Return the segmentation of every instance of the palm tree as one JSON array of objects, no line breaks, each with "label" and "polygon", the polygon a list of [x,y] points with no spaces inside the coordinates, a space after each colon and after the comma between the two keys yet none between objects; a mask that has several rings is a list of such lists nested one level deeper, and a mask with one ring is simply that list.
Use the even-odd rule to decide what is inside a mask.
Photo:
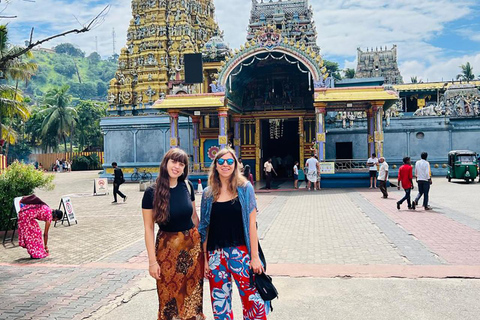
[{"label": "palm tree", "polygon": [[[2,117],[19,117],[23,120],[26,120],[30,114],[23,102],[23,97],[18,91],[18,81],[28,81],[37,69],[37,65],[32,62],[24,62],[21,57],[7,61],[3,66],[3,70],[0,70],[0,78],[16,81],[16,86],[12,87],[4,84],[0,85],[0,128],[2,128]],[[5,25],[0,25],[0,58],[20,50],[22,48],[8,45],[8,33]],[[32,58],[33,56],[29,51],[23,56],[27,58]],[[0,138],[2,138],[4,131],[0,130]]]},{"label": "palm tree", "polygon": [[411,83],[414,84],[418,83],[418,79],[417,76],[412,76],[411,79]]},{"label": "palm tree", "polygon": [[457,80],[467,81],[468,82],[475,79],[475,75],[473,73],[473,66],[472,68],[470,64],[468,61],[465,65],[461,65],[460,68],[462,69],[462,73],[458,74],[457,76]]},{"label": "palm tree", "polygon": [[55,132],[58,139],[63,141],[66,154],[67,148],[66,137],[69,136],[72,138],[77,116],[77,110],[73,107],[69,106],[72,97],[67,93],[69,89],[69,85],[65,85],[59,88],[55,88],[51,89],[46,93],[45,98],[46,109],[42,110],[40,113],[45,116],[45,118],[42,124],[42,135],[45,136],[50,132]]},{"label": "palm tree", "polygon": [[354,69],[352,68],[348,68],[344,70],[344,74],[345,78],[349,79],[353,79],[355,77],[355,73],[356,73]]}]

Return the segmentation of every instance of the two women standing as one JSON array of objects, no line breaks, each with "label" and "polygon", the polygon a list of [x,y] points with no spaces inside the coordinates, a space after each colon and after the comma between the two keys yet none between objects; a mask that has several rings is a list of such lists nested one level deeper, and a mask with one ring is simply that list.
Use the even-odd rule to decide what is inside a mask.
[{"label": "two women standing", "polygon": [[[145,192],[142,205],[145,228],[145,238],[149,261],[149,271],[151,276],[157,279],[157,288],[159,299],[159,308],[158,319],[204,319],[202,308],[203,276],[207,277],[210,283],[210,291],[213,311],[215,319],[233,319],[231,298],[232,292],[232,276],[237,284],[242,299],[244,319],[266,319],[265,303],[260,296],[256,288],[250,284],[250,272],[261,273],[263,268],[259,258],[256,224],[256,201],[253,187],[240,172],[238,160],[233,150],[227,148],[218,152],[211,166],[209,177],[209,186],[204,190],[201,207],[201,219],[200,226],[195,208],[193,186],[186,179],[188,172],[188,159],[186,153],[179,149],[171,149],[165,156],[160,166],[160,173],[155,187],[149,189]],[[154,246],[154,223],[161,226]]]}]

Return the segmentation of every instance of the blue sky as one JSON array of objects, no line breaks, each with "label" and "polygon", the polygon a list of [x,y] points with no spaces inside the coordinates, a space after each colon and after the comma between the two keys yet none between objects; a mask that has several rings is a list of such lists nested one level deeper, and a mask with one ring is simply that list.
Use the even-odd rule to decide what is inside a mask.
[{"label": "blue sky", "polygon": [[[409,82],[412,75],[426,81],[438,81],[452,79],[461,71],[459,66],[468,62],[472,63],[476,76],[480,75],[480,3],[474,0],[310,0],[318,33],[318,44],[325,59],[338,62],[341,68],[356,68],[357,46],[362,49],[397,45],[399,67],[405,82]],[[99,53],[103,56],[111,55],[113,50],[112,39],[112,28],[116,31],[116,52],[125,45],[126,33],[131,14],[131,0],[118,0],[114,1],[94,0],[73,1],[69,0],[27,0],[8,0],[0,3],[4,15],[18,15],[17,19],[3,19],[0,23],[9,23],[10,40],[16,44],[22,44],[28,38],[31,27],[35,27],[34,39],[39,39],[66,30],[79,27],[79,22],[84,23],[96,15],[107,4],[111,3],[111,8],[102,24],[95,29],[85,34],[68,36],[45,44],[44,47],[51,47],[62,42],[74,43],[88,54],[95,50],[97,40]],[[214,0],[216,8],[216,16],[221,29],[225,30],[225,38],[232,48],[238,48],[245,40],[252,0]]]}]

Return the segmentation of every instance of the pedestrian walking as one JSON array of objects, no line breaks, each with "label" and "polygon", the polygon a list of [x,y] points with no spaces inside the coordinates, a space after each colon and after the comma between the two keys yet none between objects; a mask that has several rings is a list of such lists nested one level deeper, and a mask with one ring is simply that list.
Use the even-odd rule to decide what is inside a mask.
[{"label": "pedestrian walking", "polygon": [[427,152],[422,152],[420,160],[416,161],[415,166],[415,174],[418,186],[418,193],[415,199],[415,203],[418,207],[419,200],[423,195],[423,206],[425,210],[432,210],[428,203],[429,203],[429,195],[430,185],[432,184],[430,164],[427,160],[428,154]]},{"label": "pedestrian walking", "polygon": [[265,189],[271,189],[272,172],[276,174],[274,175],[277,175],[272,163],[272,158],[270,158],[265,162],[264,166],[264,170],[266,178],[266,184]]},{"label": "pedestrian walking", "polygon": [[296,189],[298,189],[298,170],[299,162],[297,161],[295,161],[293,168],[294,187]]},{"label": "pedestrian walking", "polygon": [[[142,204],[142,211],[145,233],[145,241],[149,264],[149,273],[156,281],[159,304],[157,320],[190,319],[205,319],[202,306],[203,298],[204,260],[198,228],[199,220],[196,210],[193,184],[187,180],[188,174],[188,154],[179,148],[173,148],[166,153],[161,163],[155,185],[148,188],[144,193]],[[155,223],[160,227],[155,240],[154,231]]]},{"label": "pedestrian walking", "polygon": [[405,194],[403,198],[397,202],[397,209],[400,210],[401,205],[405,200],[407,201],[408,209],[415,209],[415,202],[411,203],[411,191],[414,188],[413,183],[413,172],[412,174],[413,169],[411,165],[411,161],[410,157],[403,157],[403,165],[399,168],[398,177],[398,185],[397,187],[399,191],[401,187],[405,190]]},{"label": "pedestrian walking", "polygon": [[312,154],[310,158],[306,161],[305,166],[306,167],[308,171],[307,176],[308,181],[307,184],[307,190],[311,190],[311,183],[313,183],[313,189],[315,189],[316,183],[318,178],[318,174],[317,173],[319,170],[319,163],[315,156],[315,154]]},{"label": "pedestrian walking", "polygon": [[[60,210],[52,210],[48,205],[35,195],[31,195],[22,198],[20,201],[20,210],[18,214],[18,235],[19,245],[24,248],[26,248],[32,259],[41,259],[46,257],[49,255],[48,240],[49,230],[51,222],[54,221],[61,220],[63,216],[63,212]],[[37,221],[37,220],[46,222],[42,238],[42,231]]]},{"label": "pedestrian walking", "polygon": [[366,164],[369,169],[370,181],[370,189],[375,188],[376,188],[377,184],[377,176],[378,164],[379,162],[377,158],[375,153],[372,153],[371,157],[369,158],[368,159]]},{"label": "pedestrian walking", "polygon": [[380,165],[378,177],[380,191],[382,192],[383,196],[383,198],[388,198],[387,185],[388,176],[388,172],[389,166],[384,157],[380,157],[378,161]]},{"label": "pedestrian walking", "polygon": [[232,276],[236,283],[242,300],[244,319],[266,319],[266,312],[265,303],[258,292],[255,286],[250,283],[250,276],[251,272],[258,274],[265,272],[259,257],[258,238],[256,226],[257,205],[253,186],[239,173],[238,162],[235,153],[231,148],[224,148],[217,153],[210,169],[208,186],[203,193],[201,212],[201,220],[199,229],[205,254],[205,274],[209,281],[210,285],[211,300],[214,319],[234,319],[232,309]]},{"label": "pedestrian walking", "polygon": [[127,196],[122,193],[119,189],[120,185],[124,183],[125,181],[124,177],[123,172],[118,166],[116,162],[112,162],[112,166],[114,169],[114,174],[113,189],[114,201],[111,203],[117,203],[117,194],[122,198],[123,198],[124,203],[126,201],[127,197]]}]

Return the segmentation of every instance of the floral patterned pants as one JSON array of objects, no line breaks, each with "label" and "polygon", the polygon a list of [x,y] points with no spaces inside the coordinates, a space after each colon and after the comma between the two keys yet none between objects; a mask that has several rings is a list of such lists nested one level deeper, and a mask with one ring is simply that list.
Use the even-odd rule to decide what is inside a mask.
[{"label": "floral patterned pants", "polygon": [[210,286],[211,299],[214,319],[219,320],[230,320],[234,319],[232,309],[232,276],[236,283],[241,297],[243,309],[243,319],[248,320],[263,320],[267,319],[266,314],[265,303],[255,287],[250,285],[250,257],[246,246],[230,247],[208,252],[209,256],[209,262],[210,274],[208,275]]}]

